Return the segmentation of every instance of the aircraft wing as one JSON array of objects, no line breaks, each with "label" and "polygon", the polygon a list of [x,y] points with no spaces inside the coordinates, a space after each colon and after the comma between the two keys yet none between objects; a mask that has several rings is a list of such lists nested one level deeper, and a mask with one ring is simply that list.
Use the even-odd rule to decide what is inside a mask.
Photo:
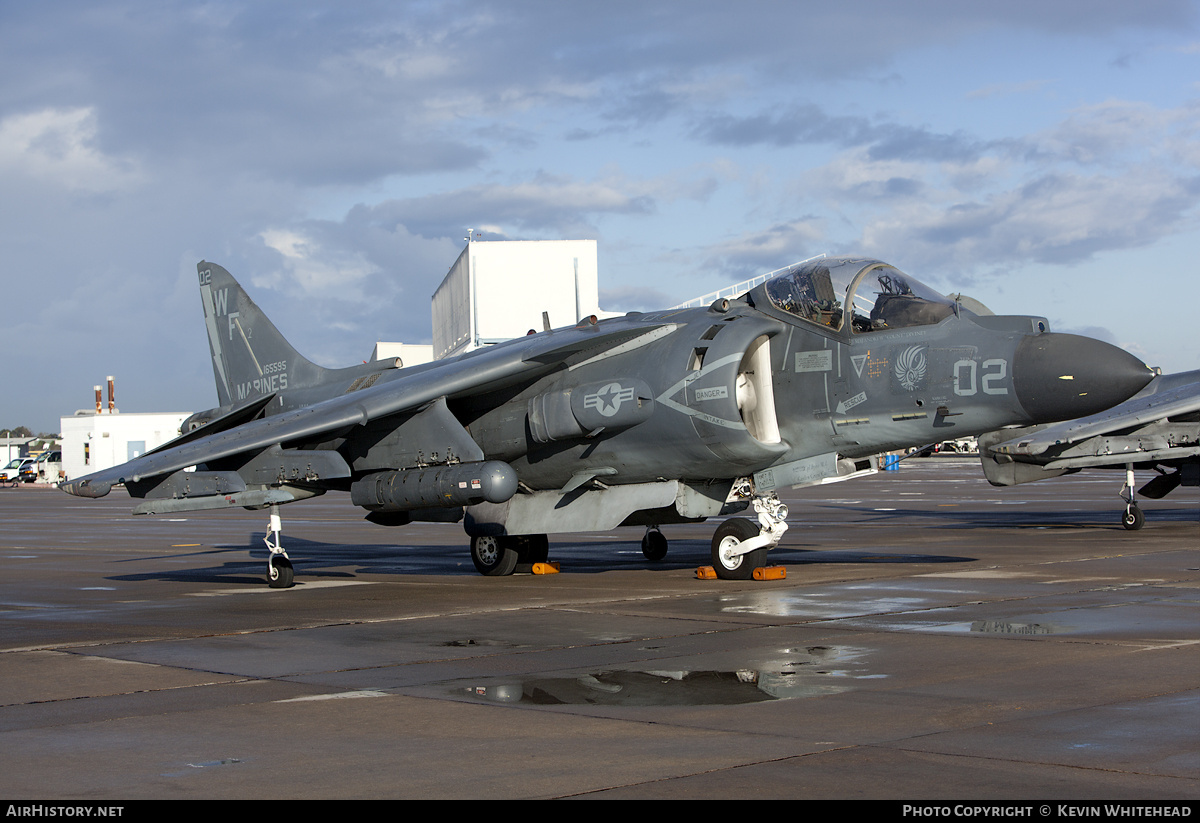
[{"label": "aircraft wing", "polygon": [[1200,370],[1173,375],[1159,375],[1130,400],[1095,415],[1045,426],[992,432],[979,438],[982,464],[987,478],[995,485],[1013,485],[1090,467],[1115,467],[1135,464],[1161,463],[1172,466],[1173,461],[1194,460],[1200,456],[1200,425],[1195,418],[1200,409]]},{"label": "aircraft wing", "polygon": [[1020,455],[1032,457],[1043,454],[1056,447],[1078,443],[1091,438],[1137,429],[1168,418],[1181,416],[1200,410],[1200,371],[1169,376],[1175,378],[1190,378],[1188,382],[1172,381],[1175,385],[1169,387],[1163,386],[1163,376],[1157,377],[1141,392],[1129,400],[1101,413],[1078,419],[1054,424],[990,446],[991,451],[1015,456]]},{"label": "aircraft wing", "polygon": [[[452,399],[519,384],[579,359],[633,347],[644,334],[655,338],[673,330],[673,325],[621,318],[594,325],[584,324],[509,341],[450,360],[396,371],[395,376],[364,389],[350,391],[310,405],[258,419],[200,437],[202,428],[126,463],[61,485],[63,490],[80,497],[100,497],[106,495],[114,484],[143,481],[195,466],[241,455],[254,455],[276,445],[320,442],[333,439],[354,428],[378,419],[418,409],[441,397]],[[349,474],[343,462],[341,476]]]}]

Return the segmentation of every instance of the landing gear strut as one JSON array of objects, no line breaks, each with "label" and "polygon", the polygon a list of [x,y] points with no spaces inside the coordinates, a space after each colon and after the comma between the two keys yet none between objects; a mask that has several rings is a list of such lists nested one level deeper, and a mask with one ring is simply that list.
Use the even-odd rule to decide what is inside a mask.
[{"label": "landing gear strut", "polygon": [[267,534],[264,541],[270,553],[268,561],[268,580],[270,588],[291,588],[294,584],[294,572],[292,564],[281,544],[281,522],[278,505],[271,505],[271,511]]},{"label": "landing gear strut", "polygon": [[746,518],[732,518],[721,524],[714,535],[711,546],[712,565],[719,578],[744,580],[752,577],[754,570],[763,566],[769,549],[777,545],[788,528],[786,521],[788,510],[773,490],[767,495],[754,495],[753,505],[758,516],[758,524]]},{"label": "landing gear strut", "polygon": [[1122,489],[1122,496],[1126,501],[1126,507],[1122,517],[1122,526],[1128,530],[1138,530],[1143,527],[1145,520],[1142,510],[1136,505],[1134,487],[1135,478],[1132,464],[1126,464],[1126,480],[1125,485]]}]

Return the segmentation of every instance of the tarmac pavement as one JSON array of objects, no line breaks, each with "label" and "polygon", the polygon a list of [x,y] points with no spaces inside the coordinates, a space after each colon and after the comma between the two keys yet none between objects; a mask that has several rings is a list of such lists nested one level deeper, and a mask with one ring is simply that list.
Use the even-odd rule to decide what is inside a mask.
[{"label": "tarmac pavement", "polygon": [[267,512],[243,510],[135,518],[123,491],[93,502],[30,486],[0,492],[0,797],[102,801],[147,798],[820,798],[1195,801],[1200,792],[1200,489],[1182,488],[1161,501],[1143,501],[1147,527],[1132,533],[1119,526],[1121,473],[1092,472],[1009,489],[991,488],[974,460],[905,460],[898,472],[787,493],[790,530],[768,559],[787,568],[784,581],[697,580],[716,522],[662,528],[671,543],[667,559],[651,565],[640,554],[641,529],[550,537],[561,574],[485,578],[475,573],[460,526],[427,524],[391,529],[368,524],[341,493],[283,508],[283,540],[295,565],[297,586],[274,591],[265,584]]}]

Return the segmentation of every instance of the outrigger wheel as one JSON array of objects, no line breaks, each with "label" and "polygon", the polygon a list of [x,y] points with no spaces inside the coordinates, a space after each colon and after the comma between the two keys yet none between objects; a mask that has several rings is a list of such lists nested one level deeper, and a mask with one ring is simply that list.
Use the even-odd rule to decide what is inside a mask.
[{"label": "outrigger wheel", "polygon": [[292,564],[281,544],[281,523],[278,504],[272,504],[267,534],[263,539],[270,553],[268,561],[268,579],[269,587],[279,589],[292,587],[294,583],[294,572]]},{"label": "outrigger wheel", "polygon": [[1134,504],[1128,504],[1122,518],[1122,524],[1125,529],[1130,530],[1139,530],[1144,526],[1145,518],[1144,514],[1140,508]]},{"label": "outrigger wheel", "polygon": [[1126,477],[1125,484],[1122,489],[1122,496],[1126,502],[1126,507],[1122,517],[1122,525],[1127,530],[1138,530],[1143,527],[1145,520],[1142,510],[1136,505],[1134,488],[1135,484],[1134,466],[1129,462],[1126,466]]},{"label": "outrigger wheel", "polygon": [[273,555],[269,562],[269,588],[291,588],[294,584],[294,570],[291,562],[287,557],[280,555]]}]

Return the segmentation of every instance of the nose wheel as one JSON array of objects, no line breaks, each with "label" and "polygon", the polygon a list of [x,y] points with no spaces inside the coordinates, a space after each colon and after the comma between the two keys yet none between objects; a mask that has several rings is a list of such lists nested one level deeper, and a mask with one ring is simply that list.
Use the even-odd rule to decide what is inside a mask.
[{"label": "nose wheel", "polygon": [[765,547],[747,551],[745,545],[760,535],[760,528],[747,518],[732,518],[719,525],[712,540],[711,549],[712,565],[719,578],[730,580],[747,580],[751,578],[755,569],[764,566],[767,552]]},{"label": "nose wheel", "polygon": [[715,532],[711,545],[712,566],[719,578],[733,580],[747,580],[752,578],[755,570],[765,565],[767,552],[779,543],[788,526],[786,522],[789,508],[778,499],[777,493],[773,491],[765,495],[754,495],[752,502],[758,517],[757,523],[746,518],[731,518],[720,525]]}]

